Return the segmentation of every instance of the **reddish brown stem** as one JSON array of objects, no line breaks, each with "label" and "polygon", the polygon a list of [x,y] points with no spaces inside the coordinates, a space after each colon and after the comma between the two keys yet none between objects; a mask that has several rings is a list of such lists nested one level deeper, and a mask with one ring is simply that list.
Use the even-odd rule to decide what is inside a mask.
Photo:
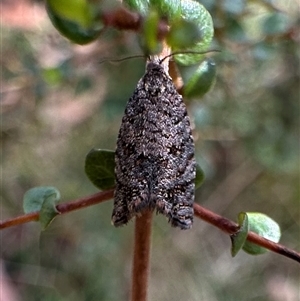
[{"label": "reddish brown stem", "polygon": [[[106,201],[113,198],[113,190],[109,190],[97,193],[93,195],[86,197],[81,198],[77,200],[62,204],[60,204],[56,207],[60,214],[64,214],[69,212],[99,203]],[[231,234],[235,233],[238,229],[238,225],[231,221],[209,210],[204,208],[197,204],[194,204],[195,216],[217,227],[223,231],[227,233]],[[249,232],[247,239],[248,240],[271,251],[292,259],[300,263],[300,253],[286,247],[277,243],[270,241],[252,232]],[[0,230],[6,228],[14,226],[32,221],[37,221],[39,218],[39,212],[32,212],[34,213],[27,214],[13,218],[4,221],[0,221]]]},{"label": "reddish brown stem", "polygon": [[134,249],[133,264],[132,287],[132,292],[131,301],[147,301],[147,294],[149,271],[150,259],[151,237],[152,213],[151,211],[145,211],[142,216],[136,218],[135,225],[135,232]]},{"label": "reddish brown stem", "polygon": [[141,25],[141,16],[137,13],[132,12],[122,7],[120,7],[116,9],[102,14],[101,18],[105,25],[125,30],[139,30]]},{"label": "reddish brown stem", "polygon": [[39,219],[39,212],[35,212],[27,214],[26,214],[13,218],[5,220],[0,222],[0,229],[2,229],[18,225],[32,221],[38,221]]},{"label": "reddish brown stem", "polygon": [[[224,232],[231,234],[236,233],[239,227],[237,224],[209,210],[202,207],[198,204],[194,204],[194,212],[197,217],[215,226]],[[293,250],[289,249],[284,246],[264,238],[255,233],[250,231],[247,236],[247,240],[265,248],[276,253],[283,255],[296,261],[300,263],[300,253]]]},{"label": "reddish brown stem", "polygon": [[[101,21],[107,26],[113,27],[119,29],[125,30],[140,31],[143,25],[143,18],[140,14],[130,11],[123,7],[119,7],[114,10],[106,12],[101,15]],[[169,30],[168,23],[164,20],[160,20],[157,26],[157,36],[158,40],[163,40]]]},{"label": "reddish brown stem", "polygon": [[68,213],[68,212],[76,210],[96,204],[112,199],[114,194],[114,189],[110,189],[110,190],[103,191],[90,196],[81,198],[75,201],[73,201],[66,203],[60,204],[57,206],[57,210],[61,213],[60,214]]},{"label": "reddish brown stem", "polygon": [[[63,214],[86,207],[99,203],[109,200],[109,199],[113,198],[114,189],[100,192],[90,196],[81,198],[77,200],[57,205],[56,208],[60,214]],[[32,212],[34,213],[25,214],[21,216],[3,221],[0,221],[0,229],[2,229],[18,225],[32,221],[39,221],[39,212]]]},{"label": "reddish brown stem", "polygon": [[211,211],[203,207],[196,203],[194,203],[194,214],[199,218],[217,227],[223,231],[227,233],[231,234],[235,233],[238,229],[238,225],[235,223]]}]

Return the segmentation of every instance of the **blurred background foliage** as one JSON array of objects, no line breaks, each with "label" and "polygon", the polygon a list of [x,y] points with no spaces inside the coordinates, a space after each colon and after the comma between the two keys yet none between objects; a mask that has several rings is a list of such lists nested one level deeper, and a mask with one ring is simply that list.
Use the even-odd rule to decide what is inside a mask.
[{"label": "blurred background foliage", "polygon": [[[299,214],[299,5],[296,1],[262,0],[250,1],[206,0],[201,2],[211,13],[215,28],[214,47],[222,51],[214,56],[217,66],[217,78],[214,88],[202,98],[189,102],[189,111],[193,123],[197,160],[205,171],[207,180],[197,192],[196,202],[218,213],[234,220],[240,211],[259,211],[268,215],[280,224],[282,231],[281,243],[300,251]],[[135,59],[116,64],[99,62],[106,58],[119,58],[141,53],[135,33],[107,29],[97,41],[85,46],[73,45],[59,34],[51,25],[41,1],[2,1],[1,58],[1,203],[1,220],[22,214],[22,196],[29,188],[42,185],[58,187],[64,202],[97,192],[84,173],[84,156],[94,147],[113,150],[125,106],[144,70],[144,60]],[[129,296],[133,239],[133,223],[118,230],[110,225],[112,201],[57,218],[45,232],[40,232],[40,224],[32,223],[7,229],[1,232],[2,284],[1,301],[70,300],[127,300]],[[260,256],[251,256],[242,252],[232,259],[230,255],[230,239],[218,230],[199,220],[195,220],[193,230],[186,232],[171,228],[162,215],[154,218],[151,274],[149,300],[288,301],[299,301],[299,266],[289,259],[270,253]]]}]

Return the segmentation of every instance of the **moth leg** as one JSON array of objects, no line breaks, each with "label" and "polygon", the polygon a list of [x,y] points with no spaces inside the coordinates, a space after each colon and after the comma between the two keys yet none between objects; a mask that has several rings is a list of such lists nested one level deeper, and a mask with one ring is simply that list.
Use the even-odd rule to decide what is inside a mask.
[{"label": "moth leg", "polygon": [[131,215],[128,209],[127,202],[125,198],[124,200],[124,195],[126,195],[123,191],[124,189],[121,184],[117,184],[114,197],[114,206],[112,214],[112,218],[111,220],[113,225],[117,227],[120,226],[127,224],[131,217]]},{"label": "moth leg", "polygon": [[130,202],[128,206],[129,210],[129,211],[133,213],[132,216],[141,214],[146,210],[152,210],[154,206],[153,205],[153,201],[151,196],[149,196],[149,192],[147,191],[141,191],[139,194],[132,197]]},{"label": "moth leg", "polygon": [[172,200],[169,200],[173,197],[171,191],[166,191],[164,195],[162,195],[160,191],[159,191],[155,201],[155,204],[156,212],[164,215],[170,219],[171,217],[172,204]]},{"label": "moth leg", "polygon": [[193,209],[193,205],[191,204],[180,202],[182,203],[178,203],[172,208],[169,221],[170,221],[172,226],[174,227],[178,227],[185,230],[185,229],[189,229],[192,227],[193,221],[194,210]]}]

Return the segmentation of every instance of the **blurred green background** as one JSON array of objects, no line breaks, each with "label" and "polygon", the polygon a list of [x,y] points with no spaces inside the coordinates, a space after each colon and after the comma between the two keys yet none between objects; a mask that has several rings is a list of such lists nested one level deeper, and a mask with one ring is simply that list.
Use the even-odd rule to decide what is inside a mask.
[{"label": "blurred green background", "polygon": [[[222,51],[214,56],[218,71],[215,87],[202,98],[191,101],[188,108],[193,122],[197,161],[205,171],[206,181],[196,194],[196,202],[234,221],[240,211],[259,211],[268,215],[280,224],[282,231],[281,243],[300,251],[299,192],[299,61],[300,19],[298,1],[228,1],[207,0],[201,2],[211,13],[215,28],[214,47]],[[121,63],[99,62],[107,58],[118,58],[141,53],[135,33],[107,29],[96,42],[85,46],[72,45],[53,28],[40,1],[2,1],[1,54],[1,220],[22,214],[22,197],[26,190],[35,186],[55,186],[60,190],[63,202],[72,200],[98,192],[84,174],[84,156],[94,147],[113,150],[125,106],[144,70],[143,59],[128,60]],[[41,232],[39,223],[32,223],[1,230],[1,301],[129,300],[133,235],[133,222],[122,228],[111,227],[112,201],[56,218],[47,231]],[[272,253],[253,257],[241,251],[234,259],[230,254],[230,238],[213,227],[197,219],[192,230],[187,232],[171,228],[163,216],[154,216],[153,238],[149,300],[270,301],[299,301],[300,266],[291,260]]]}]

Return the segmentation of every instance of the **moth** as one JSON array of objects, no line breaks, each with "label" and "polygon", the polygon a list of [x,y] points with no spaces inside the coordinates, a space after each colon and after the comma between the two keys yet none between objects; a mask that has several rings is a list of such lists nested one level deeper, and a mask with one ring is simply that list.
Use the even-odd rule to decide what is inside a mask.
[{"label": "moth", "polygon": [[162,66],[162,60],[151,59],[147,65],[145,74],[139,81],[133,94],[127,104],[118,135],[115,156],[115,170],[116,186],[114,196],[114,206],[112,216],[112,223],[117,227],[128,223],[131,218],[141,215],[146,210],[153,210],[166,216],[171,225],[183,229],[191,228],[193,221],[193,209],[196,169],[196,164],[194,156],[194,142],[186,107],[181,96],[176,90],[172,80]]}]

